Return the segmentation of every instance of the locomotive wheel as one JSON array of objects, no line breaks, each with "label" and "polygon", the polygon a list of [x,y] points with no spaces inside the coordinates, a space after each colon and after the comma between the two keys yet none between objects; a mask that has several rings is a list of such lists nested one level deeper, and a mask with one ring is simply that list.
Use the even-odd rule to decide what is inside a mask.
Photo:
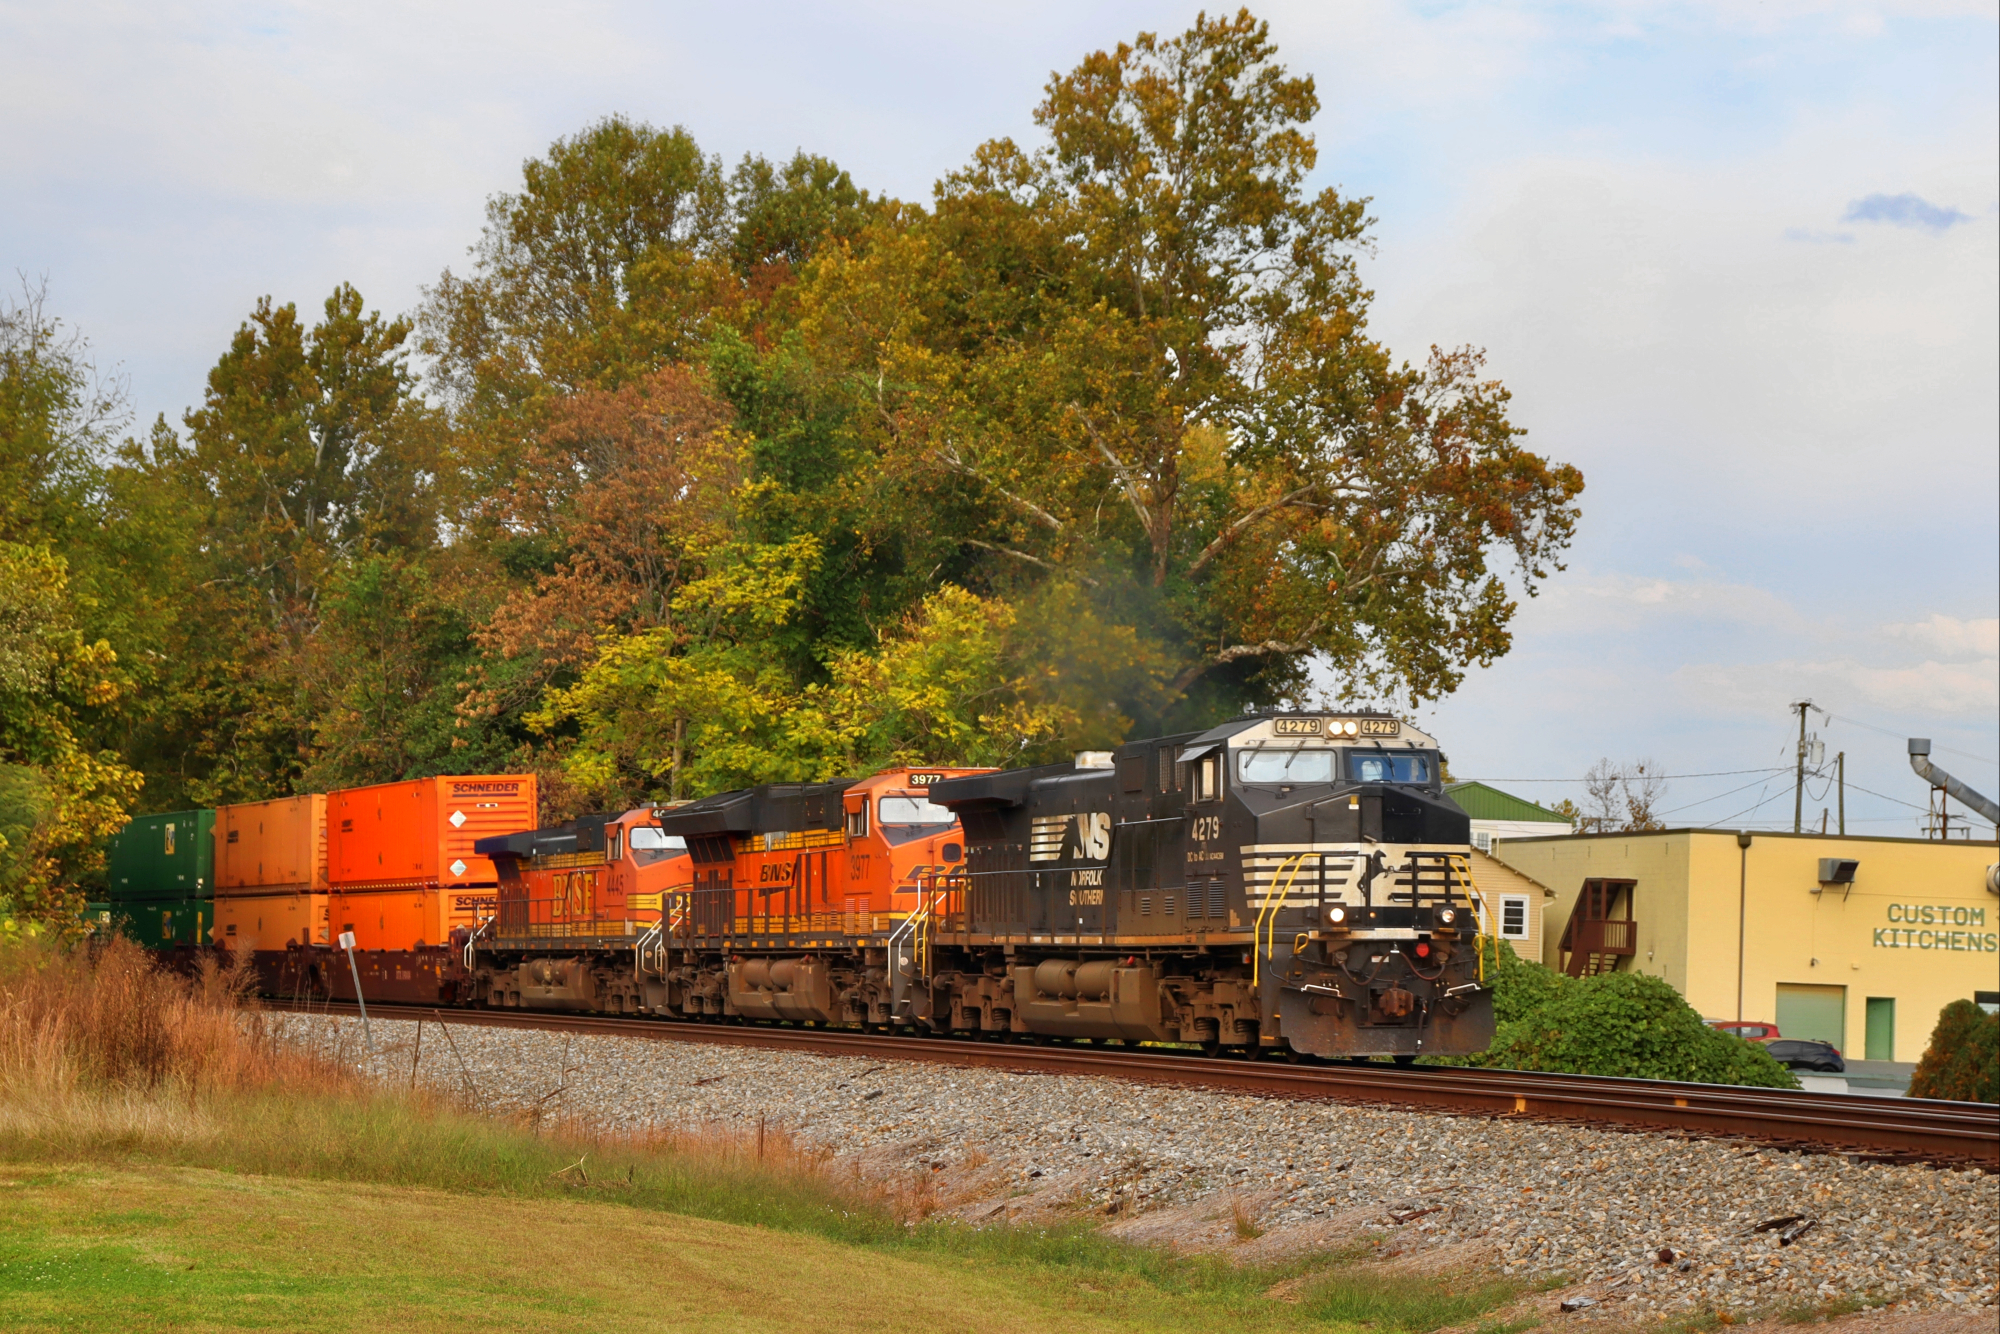
[{"label": "locomotive wheel", "polygon": [[1417,1058],[1416,1054],[1397,1054],[1393,1056],[1393,1063],[1399,1067],[1413,1066]]},{"label": "locomotive wheel", "polygon": [[1220,1041],[1212,1039],[1200,1043],[1201,1054],[1207,1058],[1219,1058],[1222,1049]]}]

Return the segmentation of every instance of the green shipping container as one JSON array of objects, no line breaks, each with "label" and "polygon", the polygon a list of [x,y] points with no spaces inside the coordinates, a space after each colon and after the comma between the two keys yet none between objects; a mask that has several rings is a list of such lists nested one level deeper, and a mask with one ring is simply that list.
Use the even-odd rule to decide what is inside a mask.
[{"label": "green shipping container", "polygon": [[134,943],[150,949],[158,949],[207,943],[213,923],[213,900],[184,898],[117,901],[110,905],[111,926]]},{"label": "green shipping container", "polygon": [[213,894],[213,809],[174,812],[137,817],[110,839],[107,851],[108,899],[117,904],[159,900],[209,900]]}]

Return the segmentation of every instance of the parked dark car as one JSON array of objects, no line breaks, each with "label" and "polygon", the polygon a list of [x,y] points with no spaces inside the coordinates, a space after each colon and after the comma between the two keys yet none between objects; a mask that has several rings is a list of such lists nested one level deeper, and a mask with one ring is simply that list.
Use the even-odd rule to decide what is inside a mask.
[{"label": "parked dark car", "polygon": [[1762,1046],[1775,1060],[1791,1069],[1801,1069],[1821,1073],[1845,1073],[1845,1064],[1840,1052],[1831,1044],[1817,1040],[1789,1039],[1781,1038],[1764,1042]]}]

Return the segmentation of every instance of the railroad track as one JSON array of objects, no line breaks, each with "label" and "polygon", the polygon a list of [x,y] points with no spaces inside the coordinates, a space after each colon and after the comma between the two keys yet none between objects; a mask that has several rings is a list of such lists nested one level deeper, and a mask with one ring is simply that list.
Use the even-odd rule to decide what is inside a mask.
[{"label": "railroad track", "polygon": [[[1712,1138],[1739,1138],[1797,1150],[1846,1154],[1867,1161],[1916,1162],[2000,1172],[2000,1110],[1990,1105],[1505,1070],[1211,1059],[1162,1051],[1060,1044],[1037,1046],[871,1034],[853,1030],[726,1025],[519,1011],[456,1010],[376,1004],[370,1016],[736,1046],[1052,1074],[1091,1075],[1284,1098],[1391,1104],[1458,1114],[1508,1117]],[[358,1008],[347,1003],[273,1004],[272,1008],[353,1016]]]}]

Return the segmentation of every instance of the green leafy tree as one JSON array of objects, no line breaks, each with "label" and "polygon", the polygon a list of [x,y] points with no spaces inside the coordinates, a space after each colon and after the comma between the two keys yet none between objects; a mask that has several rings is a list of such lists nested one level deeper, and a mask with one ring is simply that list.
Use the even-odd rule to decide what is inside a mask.
[{"label": "green leafy tree", "polygon": [[686,357],[701,339],[708,312],[728,288],[729,190],[718,159],[705,155],[685,129],[658,130],[614,115],[552,145],[547,155],[524,163],[522,191],[493,196],[469,277],[445,272],[427,297],[423,317],[425,351],[435,359],[437,383],[462,425],[517,420],[550,396],[615,385]]},{"label": "green leafy tree", "polygon": [[115,706],[126,687],[116,670],[116,655],[105,641],[88,641],[77,628],[65,561],[45,549],[0,541],[0,833],[6,840],[0,847],[0,930],[73,926],[82,901],[81,884],[102,864],[96,843],[123,825],[140,789],[142,777],[113,755],[90,746],[85,725],[90,716]]},{"label": "green leafy tree", "polygon": [[756,280],[752,294],[771,289],[792,276],[827,242],[852,240],[876,209],[867,192],[856,187],[849,174],[829,159],[801,151],[781,166],[756,155],[748,155],[729,178],[733,225],[728,247],[729,258],[743,278]]},{"label": "green leafy tree", "polygon": [[847,367],[890,484],[935,494],[935,509],[965,516],[945,530],[1001,584],[1039,569],[1087,579],[1118,618],[1166,644],[1180,663],[1172,685],[1196,696],[1197,712],[1299,693],[1315,654],[1334,664],[1349,687],[1436,697],[1506,650],[1513,604],[1491,560],[1510,555],[1529,589],[1554,566],[1572,531],[1581,475],[1521,449],[1502,386],[1482,378],[1476,352],[1435,352],[1419,367],[1399,364],[1365,332],[1368,299],[1353,258],[1366,239],[1365,202],[1302,187],[1317,152],[1304,127],[1318,109],[1312,81],[1285,73],[1263,23],[1242,12],[1163,41],[1147,33],[1052,80],[1036,115],[1050,142],[1036,153],[996,140],[941,186],[934,215],[900,214],[854,249],[828,252],[800,295],[801,324],[818,358]]},{"label": "green leafy tree", "polygon": [[321,320],[308,326],[292,305],[260,300],[210,374],[203,404],[187,414],[185,438],[160,422],[146,441],[128,443],[106,477],[106,513],[115,536],[102,544],[105,565],[128,580],[119,598],[138,690],[124,748],[160,779],[154,799],[187,803],[258,799],[291,791],[314,760],[327,676],[319,651],[328,595],[355,562],[374,554],[426,552],[436,546],[439,424],[419,398],[406,361],[410,324],[367,311],[359,292],[344,284],[325,302]]},{"label": "green leafy tree", "polygon": [[25,286],[20,298],[0,303],[0,540],[33,545],[48,543],[66,551],[82,538],[95,521],[94,499],[101,482],[101,468],[127,415],[120,382],[100,379],[85,340],[47,313],[45,288]]},{"label": "green leafy tree", "polygon": [[1907,1096],[2000,1104],[2000,1015],[1989,1013],[1971,1001],[1957,999],[1942,1009],[1929,1043],[1912,1076]]}]

